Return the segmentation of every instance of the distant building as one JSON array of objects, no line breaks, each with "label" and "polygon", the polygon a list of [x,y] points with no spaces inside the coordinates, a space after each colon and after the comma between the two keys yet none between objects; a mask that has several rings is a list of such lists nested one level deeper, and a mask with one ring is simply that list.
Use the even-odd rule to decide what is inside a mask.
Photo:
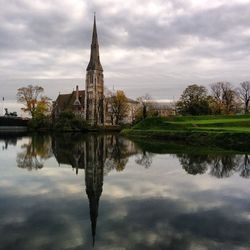
[{"label": "distant building", "polygon": [[150,106],[152,113],[158,116],[165,117],[176,115],[175,103],[174,102],[166,101],[152,101],[154,100],[150,101]]},{"label": "distant building", "polygon": [[[97,31],[96,24],[96,19],[94,16],[94,20],[91,47],[90,60],[86,70],[85,90],[79,90],[77,85],[75,90],[68,94],[59,94],[56,100],[53,104],[53,109],[52,113],[55,118],[58,117],[61,112],[67,111],[71,111],[85,119],[89,124],[94,125],[98,125],[111,124],[111,115],[107,98],[104,94],[104,78],[103,69],[100,60],[99,51],[99,47]],[[128,99],[129,109],[127,116],[123,122],[126,123],[132,123],[135,118],[135,110],[139,103],[131,99]]]}]

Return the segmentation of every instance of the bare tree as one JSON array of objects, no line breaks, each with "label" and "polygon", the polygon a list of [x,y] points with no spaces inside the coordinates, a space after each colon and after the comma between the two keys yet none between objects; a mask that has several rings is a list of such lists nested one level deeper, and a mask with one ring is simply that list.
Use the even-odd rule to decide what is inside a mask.
[{"label": "bare tree", "polygon": [[149,111],[152,106],[152,103],[149,101],[153,99],[152,98],[149,94],[144,94],[146,95],[137,98],[137,101],[141,104],[142,110],[141,109],[142,118],[145,119],[148,115]]},{"label": "bare tree", "polygon": [[229,114],[233,112],[237,109],[237,94],[234,90],[232,86],[229,82],[218,82],[211,85],[212,98],[213,97],[214,98],[216,105],[216,113],[224,113]]},{"label": "bare tree", "polygon": [[244,112],[245,114],[248,113],[250,97],[250,81],[245,81],[240,83],[240,86],[237,90],[239,97],[243,103],[244,105]]}]

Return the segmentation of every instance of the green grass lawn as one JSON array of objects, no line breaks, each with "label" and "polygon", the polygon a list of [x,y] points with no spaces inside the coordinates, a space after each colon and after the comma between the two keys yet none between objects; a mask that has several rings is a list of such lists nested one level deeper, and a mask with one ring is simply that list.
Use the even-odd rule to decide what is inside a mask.
[{"label": "green grass lawn", "polygon": [[140,130],[163,131],[203,131],[212,132],[210,131],[219,132],[250,132],[250,115],[238,115],[236,116],[201,116],[193,117],[195,116],[179,117],[169,117],[171,118],[156,117],[148,118],[135,125],[131,130]]},{"label": "green grass lawn", "polygon": [[244,151],[249,151],[250,139],[250,115],[236,115],[234,116],[203,116],[171,117],[167,118],[159,117],[154,117],[145,119],[134,126],[130,129],[123,130],[121,133],[126,136],[144,139],[148,141],[154,140],[161,140],[167,143],[174,142],[196,146],[205,146],[222,148]]}]

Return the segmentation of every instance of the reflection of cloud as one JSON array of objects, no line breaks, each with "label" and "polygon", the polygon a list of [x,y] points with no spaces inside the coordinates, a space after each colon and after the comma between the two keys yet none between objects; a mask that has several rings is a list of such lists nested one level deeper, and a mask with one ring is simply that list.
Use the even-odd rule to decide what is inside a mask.
[{"label": "reflection of cloud", "polygon": [[[233,231],[234,226],[240,229],[239,226],[242,222],[248,234],[250,229],[250,222],[233,218],[230,213],[223,213],[228,208],[223,206],[219,208],[193,211],[192,209],[187,209],[186,204],[179,200],[155,198],[151,197],[150,199],[127,199],[109,200],[110,204],[105,204],[106,201],[102,201],[103,206],[109,206],[109,212],[104,208],[102,215],[102,224],[99,226],[100,230],[104,230],[104,234],[99,233],[100,237],[99,244],[104,247],[109,245],[114,246],[118,245],[132,249],[187,249],[189,244],[196,245],[200,245],[201,249],[208,247],[217,247],[228,246],[228,249],[233,249],[235,244],[234,237],[242,240],[236,243],[246,247],[248,244],[248,238],[247,233],[238,230],[235,235]],[[112,223],[110,223],[110,217],[106,218],[107,214],[112,214],[112,210],[117,211],[121,207],[127,209],[127,214],[125,218],[118,214],[117,218],[112,217]],[[181,220],[183,214],[190,216],[190,221],[186,222]],[[220,221],[222,222],[218,230],[215,230],[216,226]],[[178,245],[179,240],[184,243],[188,243],[188,245]],[[199,221],[199,214],[204,214],[204,220],[202,223],[202,215]],[[227,225],[233,229],[227,234]],[[199,227],[203,227],[202,233],[197,232]],[[122,235],[126,235],[126,242],[123,238]],[[186,226],[182,229],[182,223]],[[111,206],[111,202],[116,205]],[[112,233],[115,229],[115,235]]]},{"label": "reflection of cloud", "polygon": [[[109,249],[113,248],[138,249],[187,249],[192,245],[198,245],[202,248],[210,249],[221,248],[233,249],[237,246],[247,247],[249,242],[250,222],[240,215],[244,213],[244,208],[249,202],[243,200],[241,209],[237,209],[238,216],[233,216],[231,211],[225,206],[213,208],[205,208],[205,203],[199,209],[195,210],[186,206],[186,203],[176,199],[150,197],[145,199],[128,197],[123,199],[102,198],[99,215],[97,232],[96,249]],[[18,241],[24,247],[21,249],[42,249],[46,246],[50,249],[60,249],[68,246],[72,249],[79,249],[76,247],[89,248],[91,244],[91,237],[89,233],[88,208],[88,204],[85,197],[72,197],[67,195],[61,199],[55,196],[52,200],[45,197],[34,198],[24,197],[22,198],[14,197],[10,199],[6,199],[4,204],[0,198],[0,211],[6,220],[1,221],[0,231],[1,235],[1,247],[10,248],[16,245]],[[13,241],[13,235],[15,235],[15,241]],[[15,210],[18,206],[18,212]],[[4,209],[8,206],[8,210]]]},{"label": "reflection of cloud", "polygon": [[[178,159],[168,154],[155,154],[150,168],[146,169],[136,165],[135,160],[138,156],[130,156],[124,171],[120,172],[111,169],[105,177],[103,184],[103,191],[99,204],[99,213],[96,234],[96,249],[216,249],[247,249],[249,245],[250,222],[249,217],[250,203],[249,198],[249,181],[235,175],[225,179],[212,178],[208,173],[201,175],[188,175],[180,165]],[[0,154],[0,160],[7,159],[6,164],[0,166],[1,170],[0,183],[0,235],[0,249],[17,249],[19,245],[24,249],[62,249],[66,248],[77,249],[90,249],[92,242],[89,215],[89,205],[85,189],[84,170],[80,171],[78,175],[69,167],[65,165],[58,166],[55,157],[45,160],[43,169],[36,171],[27,171],[16,167],[16,163],[13,155],[20,151],[22,143],[18,143],[16,148],[11,147],[6,150],[7,155]]]}]

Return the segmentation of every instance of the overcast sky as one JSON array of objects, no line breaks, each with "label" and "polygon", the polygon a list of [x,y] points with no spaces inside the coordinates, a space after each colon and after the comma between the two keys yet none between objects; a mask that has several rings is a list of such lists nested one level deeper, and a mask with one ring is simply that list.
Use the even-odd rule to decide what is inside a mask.
[{"label": "overcast sky", "polygon": [[151,0],[93,0],[0,0],[0,74],[1,94],[8,100],[15,100],[16,88],[30,84],[38,84],[45,87],[45,93],[53,99],[60,93],[70,92],[78,83],[83,90],[87,64],[89,60],[91,37],[93,22],[93,12],[96,11],[101,61],[104,69],[105,85],[109,88],[124,89],[129,97],[134,97],[149,93],[156,99],[177,99],[183,90],[188,84],[195,83],[206,85],[219,80],[229,81],[235,85],[241,81],[250,79],[250,0]]}]

